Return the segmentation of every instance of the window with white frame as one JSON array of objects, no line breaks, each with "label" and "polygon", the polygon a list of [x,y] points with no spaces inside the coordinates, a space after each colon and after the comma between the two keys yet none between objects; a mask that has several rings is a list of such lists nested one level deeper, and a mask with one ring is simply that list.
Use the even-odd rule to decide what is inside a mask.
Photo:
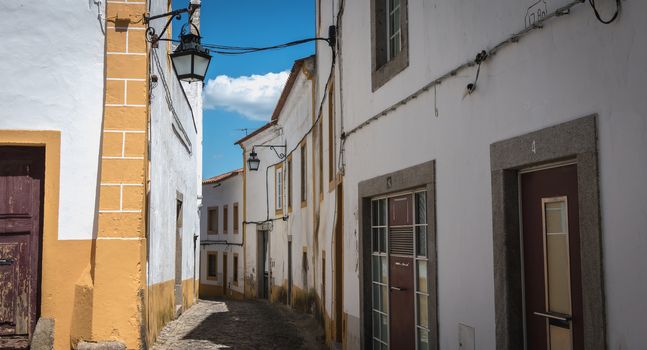
[{"label": "window with white frame", "polygon": [[400,18],[401,7],[400,0],[387,0],[387,14],[386,18],[387,36],[387,62],[390,61],[400,53],[401,49],[401,16]]},{"label": "window with white frame", "polygon": [[408,66],[408,21],[407,6],[408,0],[371,0],[371,12],[372,66],[372,86],[374,92],[393,77]]}]

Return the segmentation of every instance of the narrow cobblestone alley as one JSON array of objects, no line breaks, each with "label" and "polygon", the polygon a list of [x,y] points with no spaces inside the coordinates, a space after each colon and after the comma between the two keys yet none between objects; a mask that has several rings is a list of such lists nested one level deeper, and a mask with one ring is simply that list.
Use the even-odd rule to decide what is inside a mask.
[{"label": "narrow cobblestone alley", "polygon": [[323,337],[323,330],[311,316],[290,311],[284,306],[271,304],[261,301],[201,300],[188,310],[178,319],[167,324],[161,332],[152,350],[164,350],[187,349],[195,350],[210,349],[325,349],[322,343]]}]

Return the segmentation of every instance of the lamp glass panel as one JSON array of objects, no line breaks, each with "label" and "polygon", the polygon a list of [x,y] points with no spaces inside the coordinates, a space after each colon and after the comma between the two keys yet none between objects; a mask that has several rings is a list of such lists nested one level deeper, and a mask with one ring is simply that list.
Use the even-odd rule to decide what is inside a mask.
[{"label": "lamp glass panel", "polygon": [[260,160],[258,159],[250,159],[248,160],[249,168],[250,170],[254,171],[258,170],[260,164]]},{"label": "lamp glass panel", "polygon": [[179,76],[191,74],[191,61],[192,55],[188,54],[186,55],[181,55],[172,57],[173,62],[176,72],[177,75]]},{"label": "lamp glass panel", "polygon": [[203,79],[204,79],[210,60],[210,58],[204,57],[197,55],[193,55],[194,63],[194,69],[193,74],[198,76]]}]

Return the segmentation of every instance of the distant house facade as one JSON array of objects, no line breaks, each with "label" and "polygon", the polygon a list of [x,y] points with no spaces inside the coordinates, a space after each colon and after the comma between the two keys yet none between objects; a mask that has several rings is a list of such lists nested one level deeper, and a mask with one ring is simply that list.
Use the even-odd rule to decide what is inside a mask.
[{"label": "distant house facade", "polygon": [[202,184],[201,230],[200,243],[201,248],[200,281],[200,298],[209,298],[225,296],[242,300],[245,286],[243,267],[244,262],[243,241],[243,169],[239,169],[204,180]]},{"label": "distant house facade", "polygon": [[[0,314],[0,347],[27,346],[35,338],[49,343],[55,349],[79,348],[82,343],[117,343],[129,349],[150,348],[162,326],[196,301],[199,280],[197,275],[199,222],[198,209],[200,192],[202,116],[201,111],[201,83],[183,85],[177,79],[168,55],[174,47],[165,43],[154,49],[147,40],[144,13],[161,14],[169,10],[169,1],[133,1],[60,2],[52,3],[6,2],[0,5],[0,10],[7,18],[0,26],[2,32],[11,33],[28,22],[40,24],[13,37],[11,44],[16,50],[3,58],[0,70],[5,82],[0,89]],[[165,24],[155,20],[149,24],[160,31]]]},{"label": "distant house facade", "polygon": [[295,62],[271,120],[267,125],[238,142],[247,160],[254,151],[261,162],[257,171],[250,171],[246,163],[245,180],[246,279],[248,283],[245,296],[263,298],[290,304],[301,303],[304,308],[307,299],[317,304],[317,285],[322,286],[317,269],[319,265],[315,248],[315,228],[318,224],[318,213],[315,209],[321,205],[318,182],[314,179],[318,176],[319,138],[309,131],[319,128],[321,121],[315,119],[315,108],[313,95],[315,70],[315,59],[313,55]]}]

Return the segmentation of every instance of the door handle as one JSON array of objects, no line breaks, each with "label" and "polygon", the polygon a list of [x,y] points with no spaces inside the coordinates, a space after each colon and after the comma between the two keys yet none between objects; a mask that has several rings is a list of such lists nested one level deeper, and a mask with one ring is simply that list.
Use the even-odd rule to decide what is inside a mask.
[{"label": "door handle", "polygon": [[7,259],[0,259],[0,265],[11,265],[15,262],[14,259],[9,258]]},{"label": "door handle", "polygon": [[569,315],[559,313],[549,312],[534,312],[533,314],[537,316],[543,317],[563,322],[568,322],[573,318]]},{"label": "door handle", "polygon": [[403,288],[391,286],[390,288],[391,290],[400,291],[406,291],[406,288]]}]

